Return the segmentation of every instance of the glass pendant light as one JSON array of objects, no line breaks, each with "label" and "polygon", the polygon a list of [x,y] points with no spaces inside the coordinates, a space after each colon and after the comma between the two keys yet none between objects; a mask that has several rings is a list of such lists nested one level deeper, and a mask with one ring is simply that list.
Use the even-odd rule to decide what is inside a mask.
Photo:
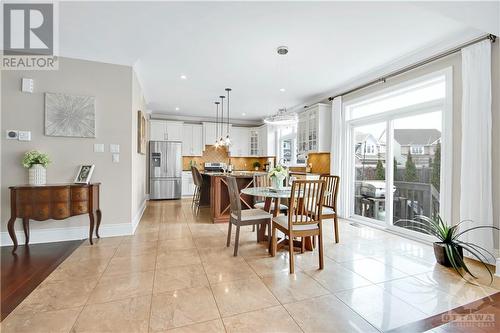
[{"label": "glass pendant light", "polygon": [[215,147],[218,148],[219,146],[219,139],[218,141],[219,133],[219,119],[218,115],[219,111],[219,106],[220,102],[216,101],[218,102],[214,102],[214,103],[216,106],[216,126],[215,143]]},{"label": "glass pendant light", "polygon": [[219,96],[221,100],[220,104],[221,106],[221,129],[219,142],[219,146],[225,146],[225,141],[223,138],[223,123],[224,119],[223,114],[224,107],[223,109],[224,101],[225,96]]},{"label": "glass pendant light", "polygon": [[231,144],[230,136],[229,131],[230,133],[229,126],[229,109],[230,111],[229,104],[229,97],[230,91],[233,89],[229,88],[224,89],[227,93],[227,134],[225,140],[225,144],[228,148]]}]

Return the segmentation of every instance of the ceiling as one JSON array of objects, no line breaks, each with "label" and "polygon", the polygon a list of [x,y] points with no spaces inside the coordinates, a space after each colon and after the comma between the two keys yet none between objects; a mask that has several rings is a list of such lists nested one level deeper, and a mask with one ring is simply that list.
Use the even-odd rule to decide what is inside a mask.
[{"label": "ceiling", "polygon": [[[419,51],[445,42],[452,43],[470,35],[477,35],[481,32],[470,24],[463,23],[454,16],[448,17],[441,6],[438,10],[409,3],[385,2],[232,2],[141,2],[60,2],[60,54],[64,56],[134,66],[142,84],[148,108],[155,113],[192,116],[213,116],[215,112],[214,102],[227,86],[233,89],[231,97],[231,118],[259,120],[282,107],[290,108],[318,98],[363,74]],[[289,46],[289,55],[277,56],[276,48],[281,45]]]}]

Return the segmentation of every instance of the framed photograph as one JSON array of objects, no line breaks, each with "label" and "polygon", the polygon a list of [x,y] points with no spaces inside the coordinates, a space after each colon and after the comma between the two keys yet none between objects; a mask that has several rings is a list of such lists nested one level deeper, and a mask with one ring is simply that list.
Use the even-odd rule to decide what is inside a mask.
[{"label": "framed photograph", "polygon": [[147,138],[146,137],[146,119],[143,112],[139,110],[138,112],[137,133],[137,152],[140,154],[145,155],[146,153]]},{"label": "framed photograph", "polygon": [[90,181],[95,165],[81,165],[79,168],[74,182],[77,183],[86,184],[90,183]]}]

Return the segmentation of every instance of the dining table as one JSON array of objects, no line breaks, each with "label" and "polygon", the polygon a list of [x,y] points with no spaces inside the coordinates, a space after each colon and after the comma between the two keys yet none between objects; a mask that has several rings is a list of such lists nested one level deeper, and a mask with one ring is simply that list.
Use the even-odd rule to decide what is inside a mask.
[{"label": "dining table", "polygon": [[[248,187],[241,190],[241,193],[252,196],[264,198],[264,210],[267,212],[272,213],[273,217],[279,216],[280,212],[280,204],[282,201],[291,199],[292,194],[292,190],[291,185],[287,187],[278,188],[270,187]],[[259,227],[257,231],[259,240],[266,240],[271,235],[265,236],[266,229],[265,227]],[[311,251],[314,249],[313,243],[311,237],[305,237],[304,241],[306,250]],[[324,195],[325,197],[330,195],[331,193],[325,190]],[[301,244],[295,245],[295,240],[293,245],[300,248]]]}]

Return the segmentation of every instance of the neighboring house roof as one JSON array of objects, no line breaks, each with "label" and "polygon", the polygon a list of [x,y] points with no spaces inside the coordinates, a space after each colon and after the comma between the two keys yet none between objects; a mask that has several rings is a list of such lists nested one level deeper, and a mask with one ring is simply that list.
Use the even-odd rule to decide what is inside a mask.
[{"label": "neighboring house roof", "polygon": [[401,146],[414,145],[430,145],[434,143],[441,138],[441,132],[436,129],[394,129],[394,138]]},{"label": "neighboring house roof", "polygon": [[375,143],[378,143],[378,141],[372,134],[368,133],[359,132],[355,132],[355,142],[357,143],[361,143],[371,141]]}]

